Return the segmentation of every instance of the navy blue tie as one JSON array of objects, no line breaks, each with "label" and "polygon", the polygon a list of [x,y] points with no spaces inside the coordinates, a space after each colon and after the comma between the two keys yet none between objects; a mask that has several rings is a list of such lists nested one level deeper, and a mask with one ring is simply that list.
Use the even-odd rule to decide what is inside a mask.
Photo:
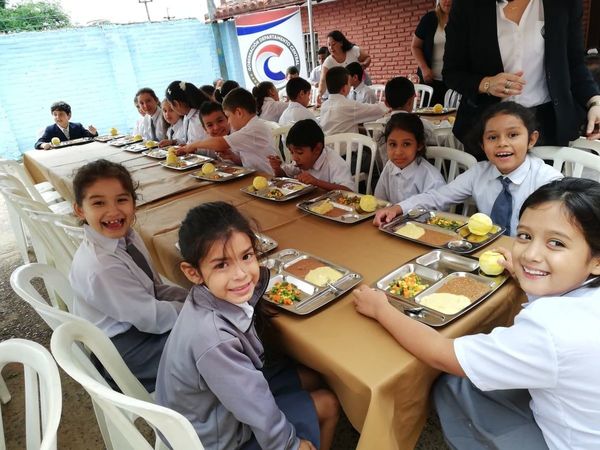
[{"label": "navy blue tie", "polygon": [[491,212],[491,218],[494,223],[506,228],[505,234],[510,236],[511,228],[511,220],[513,208],[512,201],[512,194],[510,193],[509,186],[512,183],[508,177],[501,177],[502,188],[493,205]]},{"label": "navy blue tie", "polygon": [[127,242],[126,249],[127,253],[131,256],[132,260],[141,268],[152,281],[154,281],[154,278],[152,270],[148,262],[144,256],[138,248],[131,242]]}]

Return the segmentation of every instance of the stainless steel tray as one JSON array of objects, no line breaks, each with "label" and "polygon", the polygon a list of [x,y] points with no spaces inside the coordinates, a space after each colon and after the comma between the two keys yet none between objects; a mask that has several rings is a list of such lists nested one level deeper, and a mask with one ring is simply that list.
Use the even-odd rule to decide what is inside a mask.
[{"label": "stainless steel tray", "polygon": [[143,141],[143,139],[135,139],[134,136],[126,135],[126,136],[113,140],[109,142],[109,145],[117,147],[122,147],[126,145],[132,144]]},{"label": "stainless steel tray", "polygon": [[197,171],[190,174],[190,176],[200,180],[215,182],[222,182],[240,178],[255,172],[255,170],[253,169],[222,163],[218,163],[214,165],[216,169],[213,173],[207,175],[202,173],[201,171]]},{"label": "stainless steel tray", "polygon": [[164,167],[173,170],[182,171],[197,167],[208,161],[212,161],[212,158],[206,156],[194,154],[189,154],[178,158],[180,165],[176,166],[167,165],[166,161],[160,161],[159,164]]},{"label": "stainless steel tray", "polygon": [[[267,253],[274,249],[278,247],[278,242],[266,235],[261,233],[255,233],[257,240],[258,251],[263,254]],[[174,246],[180,251],[180,247],[177,241]]]},{"label": "stainless steel tray", "polygon": [[[505,228],[495,225],[491,232],[484,236],[477,236],[470,233],[467,226],[468,217],[445,212],[422,210],[417,210],[396,218],[389,223],[381,225],[379,229],[384,232],[401,239],[407,240],[431,247],[449,250],[456,253],[463,254],[469,254],[474,252],[495,240],[504,233]],[[426,234],[421,239],[416,239],[398,234],[397,231],[408,223],[412,223],[426,230],[440,234],[448,235],[449,239],[446,244],[425,241]],[[464,223],[454,231],[435,225],[428,224],[427,221],[433,217],[443,217]]]},{"label": "stainless steel tray", "polygon": [[[433,327],[443,326],[463,315],[486,299],[505,283],[509,276],[505,272],[497,276],[488,276],[480,272],[478,260],[474,258],[454,254],[447,251],[434,250],[412,260],[378,280],[373,286],[385,292],[392,305],[409,316]],[[488,287],[489,291],[475,298],[471,298],[472,302],[468,306],[453,314],[444,313],[420,304],[423,297],[435,293],[449,281],[457,278],[467,278],[483,283]],[[430,284],[430,286],[413,297],[406,297],[390,293],[389,288],[390,284],[397,278],[402,277],[410,273],[417,273],[425,283]]]},{"label": "stainless steel tray", "polygon": [[101,135],[94,138],[95,141],[105,143],[118,139],[125,137],[127,135],[121,134],[114,135],[108,134],[104,135]]},{"label": "stainless steel tray", "polygon": [[[122,146],[122,150],[134,153],[138,153],[145,152],[152,149],[147,147],[144,142],[140,142],[138,143],[130,144]],[[153,149],[158,148],[156,145]]]},{"label": "stainless steel tray", "polygon": [[456,108],[446,108],[444,107],[441,112],[435,112],[432,107],[425,107],[423,108],[419,108],[414,110],[414,113],[420,115],[443,115],[451,113],[456,111],[458,109]]},{"label": "stainless steel tray", "polygon": [[[294,249],[285,249],[271,255],[263,262],[271,271],[269,284],[263,299],[271,304],[289,312],[300,315],[306,315],[342,296],[355,286],[362,281],[363,277],[349,269],[313,255]],[[325,286],[318,286],[307,281],[298,275],[287,271],[295,264],[308,258],[313,259],[340,272],[343,276],[338,280]],[[286,281],[294,284],[301,292],[299,301],[289,305],[278,304],[269,299],[268,294],[274,284],[281,281]]]},{"label": "stainless steel tray", "polygon": [[[367,212],[361,211],[359,207],[349,205],[340,203],[339,200],[342,197],[359,199],[365,195],[346,191],[334,190],[320,196],[297,204],[298,208],[313,215],[337,222],[350,224],[360,222],[375,215],[375,212]],[[331,203],[334,209],[328,213],[324,214],[316,212],[312,209],[327,201]],[[378,203],[377,210],[391,205],[389,202],[377,199]]]},{"label": "stainless steel tray", "polygon": [[[278,202],[284,202],[301,196],[314,190],[315,186],[304,184],[292,178],[280,177],[276,177],[269,179],[269,185],[267,188],[257,191],[252,185],[239,189],[244,193],[267,200]],[[279,196],[274,195],[277,191]]]},{"label": "stainless steel tray", "polygon": [[81,137],[83,138],[79,138],[60,142],[60,143],[55,145],[51,144],[51,148],[57,149],[66,147],[86,144],[94,141],[94,138],[88,137]]},{"label": "stainless steel tray", "polygon": [[166,159],[168,152],[166,149],[160,148],[154,148],[152,149],[146,149],[146,151],[143,151],[142,154],[147,157],[159,160]]}]

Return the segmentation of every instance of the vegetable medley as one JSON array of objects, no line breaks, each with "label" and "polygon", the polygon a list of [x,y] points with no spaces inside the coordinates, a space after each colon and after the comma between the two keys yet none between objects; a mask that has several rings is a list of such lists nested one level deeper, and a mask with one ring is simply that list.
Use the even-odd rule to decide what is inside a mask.
[{"label": "vegetable medley", "polygon": [[420,278],[416,273],[410,273],[400,278],[394,279],[388,288],[389,292],[394,295],[399,295],[406,298],[410,298],[415,296],[419,293],[426,289],[429,285],[422,282]]},{"label": "vegetable medley", "polygon": [[283,281],[275,283],[271,289],[267,293],[268,298],[272,301],[278,304],[291,305],[295,302],[300,301],[301,292],[296,285],[288,282]]}]

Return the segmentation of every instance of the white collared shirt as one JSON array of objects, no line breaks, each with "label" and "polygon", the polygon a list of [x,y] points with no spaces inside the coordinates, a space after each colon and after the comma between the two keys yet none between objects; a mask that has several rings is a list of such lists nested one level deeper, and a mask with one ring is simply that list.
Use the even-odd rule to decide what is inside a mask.
[{"label": "white collared shirt", "polygon": [[[152,140],[159,141],[165,138],[165,122],[163,117],[161,108],[157,108],[153,115],[146,114],[142,119],[141,127],[140,128],[140,133],[145,140]],[[154,125],[155,132],[153,136],[152,125]]]},{"label": "white collared shirt", "polygon": [[374,90],[368,86],[362,81],[358,86],[352,89],[350,93],[349,98],[360,103],[364,103],[373,104],[378,103],[376,94]]},{"label": "white collared shirt", "polygon": [[57,124],[57,126],[63,133],[67,139],[68,141],[70,138],[69,127],[69,123],[66,128],[62,128],[61,126]]},{"label": "white collared shirt", "polygon": [[310,73],[308,80],[312,85],[317,86],[320,81],[321,74],[322,70],[322,65],[318,65],[314,67]]},{"label": "white collared shirt", "polygon": [[480,334],[455,338],[454,349],[458,360],[467,377],[481,390],[528,389],[531,395],[530,408],[547,444],[550,449],[600,449],[600,390],[597,383],[600,378],[600,335],[597,331],[600,320],[600,288],[581,288],[561,297],[542,297],[530,303],[516,316],[513,327],[497,327],[488,335]]},{"label": "white collared shirt", "polygon": [[288,102],[275,101],[272,97],[265,97],[261,112],[259,116],[261,119],[274,122],[278,122],[282,114],[288,107]]},{"label": "white collared shirt", "polygon": [[251,320],[253,317],[254,311],[254,307],[247,301],[245,302],[240,304],[232,303],[233,305],[237,306],[242,309],[247,318]]},{"label": "white collared shirt", "polygon": [[530,107],[546,103],[551,100],[548,89],[545,73],[545,49],[544,28],[545,24],[543,2],[539,0],[531,0],[523,13],[519,25],[505,17],[504,8],[509,4],[506,0],[496,3],[498,41],[504,69],[505,72],[512,73],[523,71],[522,77],[526,82],[521,94],[504,99],[515,101],[525,106]]},{"label": "white collared shirt", "polygon": [[290,101],[285,111],[281,115],[279,119],[279,125],[285,125],[292,124],[300,120],[309,119],[316,120],[315,115],[309,110],[298,102]]},{"label": "white collared shirt", "polygon": [[526,198],[538,188],[556,179],[563,178],[562,174],[539,158],[528,154],[522,164],[512,172],[505,175],[501,174],[497,168],[488,161],[479,162],[446,185],[434,190],[417,195],[402,201],[399,204],[404,212],[419,206],[429,209],[444,211],[451,205],[463,202],[472,196],[480,212],[490,215],[495,201],[502,189],[502,184],[499,178],[505,176],[511,179],[510,189],[513,204],[511,222],[511,235],[515,235],[518,222],[519,211]]},{"label": "white collared shirt", "polygon": [[142,240],[135,231],[130,230],[126,238],[135,245],[149,263],[154,275],[154,283],[148,276],[134,261],[127,252],[125,238],[117,239],[108,238],[100,234],[87,225],[84,225],[84,239],[74,256],[69,278],[75,294],[73,313],[88,320],[105,332],[109,338],[129,330],[132,325],[142,332],[161,334],[170,330],[173,326],[187,294],[183,288],[163,284],[160,280],[160,276],[152,266],[150,257]]},{"label": "white collared shirt", "polygon": [[[356,186],[349,166],[347,162],[332,149],[324,148],[321,154],[310,169],[307,172],[316,178],[323,181],[344,186],[355,192]],[[302,171],[293,163],[286,163],[281,166],[287,176],[294,177]]]},{"label": "white collared shirt", "polygon": [[320,124],[325,136],[330,135],[349,132],[358,133],[358,124],[366,122],[374,121],[380,118],[387,112],[387,108],[383,103],[371,104],[359,103],[349,99],[340,94],[330,94],[328,100],[322,104],[320,116]]},{"label": "white collared shirt", "polygon": [[439,188],[446,184],[442,174],[431,164],[423,158],[417,157],[413,162],[403,169],[396,166],[393,162],[388,160],[383,170],[376,186],[374,194],[377,198],[386,200],[392,203],[398,203],[402,200],[427,191]]},{"label": "white collared shirt", "polygon": [[183,129],[184,143],[187,144],[194,142],[203,140],[208,137],[202,125],[199,114],[199,110],[193,108],[184,116],[182,125]]},{"label": "white collared shirt", "polygon": [[185,140],[183,124],[183,119],[181,118],[174,124],[169,126],[166,133],[166,139],[175,141],[179,144],[185,144]]},{"label": "white collared shirt", "polygon": [[231,132],[231,134],[223,137],[230,147],[232,151],[241,157],[243,167],[248,167],[272,175],[273,171],[268,161],[268,155],[277,155],[271,128],[262,120],[256,116],[253,116],[244,127],[239,130]]}]

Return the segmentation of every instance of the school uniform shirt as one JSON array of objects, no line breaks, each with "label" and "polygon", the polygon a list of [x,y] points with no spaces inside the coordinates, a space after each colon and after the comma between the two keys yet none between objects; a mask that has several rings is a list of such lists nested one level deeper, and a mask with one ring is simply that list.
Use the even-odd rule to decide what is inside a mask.
[{"label": "school uniform shirt", "polygon": [[364,104],[353,101],[340,94],[330,94],[328,100],[321,105],[320,124],[325,136],[329,135],[349,132],[358,133],[358,124],[366,122],[374,121],[382,117],[387,112],[387,108],[383,103],[373,104]]},{"label": "school uniform shirt", "polygon": [[[176,324],[171,332],[161,358],[157,379],[156,392],[157,403],[180,412],[191,422],[206,450],[227,450],[239,448],[254,435],[261,448],[268,450],[297,449],[299,444],[295,429],[276,404],[267,382],[261,370],[264,362],[264,349],[255,329],[252,315],[239,306],[217,298],[204,285],[197,285],[191,290]],[[263,267],[254,294],[248,303],[253,308],[267,288],[269,278],[267,269]]]},{"label": "school uniform shirt", "polygon": [[310,72],[308,80],[312,85],[317,86],[320,81],[321,74],[322,70],[322,65],[317,65]]},{"label": "school uniform shirt", "polygon": [[581,288],[560,297],[543,297],[525,305],[524,309],[516,316],[513,327],[497,327],[488,335],[481,334],[457,338],[454,342],[454,348],[458,361],[469,379],[480,390],[528,389],[531,395],[530,407],[547,444],[550,449],[600,449],[600,390],[597,385],[600,378],[600,336],[597,332],[600,322],[600,288]]},{"label": "school uniform shirt", "polygon": [[300,120],[311,119],[316,121],[316,118],[314,114],[300,103],[292,101],[290,101],[287,107],[281,115],[279,119],[279,125],[285,125],[292,124]]},{"label": "school uniform shirt", "polygon": [[142,126],[144,119],[144,117],[139,117],[138,120],[137,120],[132,132],[132,135],[141,135],[142,133]]},{"label": "school uniform shirt", "polygon": [[183,119],[181,118],[174,124],[169,126],[165,134],[165,139],[176,141],[178,143],[184,143],[184,137]]},{"label": "school uniform shirt", "polygon": [[275,101],[272,97],[265,97],[263,105],[259,117],[264,120],[275,122],[278,122],[282,114],[288,107],[288,102]]},{"label": "school uniform shirt", "polygon": [[376,186],[374,194],[377,198],[384,199],[392,203],[397,203],[404,199],[411,197],[418,194],[442,187],[446,184],[442,174],[431,164],[425,158],[417,157],[413,162],[403,169],[396,166],[393,162],[388,160],[381,174]]},{"label": "school uniform shirt", "polygon": [[[350,167],[342,157],[336,151],[326,148],[324,148],[321,154],[310,169],[307,172],[320,180],[330,183],[338,184],[346,187],[353,191],[357,191],[354,179],[351,173]],[[281,166],[288,177],[294,177],[302,171],[293,163],[286,163]]]},{"label": "school uniform shirt", "polygon": [[166,123],[163,117],[161,108],[157,108],[153,115],[147,114],[142,118],[141,128],[140,133],[145,140],[150,140],[159,141],[165,138]]},{"label": "school uniform shirt", "polygon": [[241,159],[243,166],[273,175],[273,171],[268,161],[268,156],[277,154],[274,144],[274,140],[271,129],[265,122],[255,115],[244,127],[239,130],[231,132],[228,136],[223,137],[233,152],[237,154]]},{"label": "school uniform shirt", "polygon": [[373,104],[378,103],[377,97],[375,91],[363,82],[361,82],[358,86],[353,88],[349,94],[349,98],[360,103],[364,103]]},{"label": "school uniform shirt", "polygon": [[183,123],[182,125],[183,129],[182,133],[184,137],[182,144],[188,144],[194,142],[203,140],[208,137],[203,127],[200,119],[199,110],[192,108],[183,118]]},{"label": "school uniform shirt", "polygon": [[518,222],[518,215],[521,207],[526,198],[538,188],[556,179],[563,178],[562,174],[539,158],[528,154],[522,164],[512,172],[506,175],[502,175],[497,168],[488,161],[480,162],[444,186],[412,197],[402,201],[399,204],[404,212],[416,207],[421,207],[444,211],[451,205],[462,202],[472,196],[480,212],[490,215],[495,201],[502,188],[501,178],[505,176],[511,179],[509,190],[512,196],[513,204],[511,223],[511,235],[515,235]]},{"label": "school uniform shirt", "polygon": [[[148,252],[142,240],[135,231],[130,230],[125,238],[117,239],[108,238],[97,232],[88,225],[84,225],[84,239],[74,256],[69,278],[75,294],[73,313],[86,319],[105,332],[108,337],[113,337],[126,331],[132,326],[142,332],[161,334],[170,330],[175,323],[178,313],[187,294],[186,290],[179,287],[165,285],[160,280],[160,276],[152,266]],[[126,239],[135,245],[147,260],[153,272],[154,283],[134,261],[126,251]]]}]

